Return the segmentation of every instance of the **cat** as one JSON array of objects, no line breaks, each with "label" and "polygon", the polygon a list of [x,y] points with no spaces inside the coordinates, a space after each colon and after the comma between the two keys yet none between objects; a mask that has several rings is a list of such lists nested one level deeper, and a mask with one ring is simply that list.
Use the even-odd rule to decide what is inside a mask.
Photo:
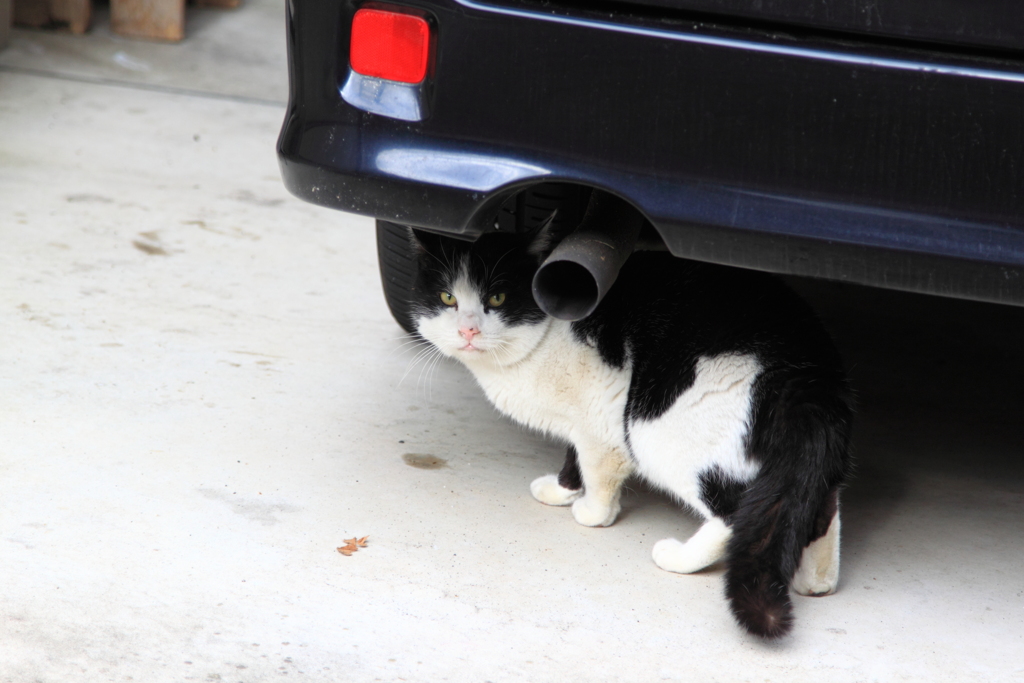
[{"label": "cat", "polygon": [[853,398],[838,352],[813,311],[776,277],[763,273],[680,259],[663,252],[635,252],[626,262],[614,286],[592,314],[576,323],[554,319],[537,307],[531,292],[531,280],[555,238],[544,229],[535,234],[489,233],[472,243],[417,230],[410,231],[419,266],[412,307],[416,332],[446,356],[459,360],[471,370],[491,402],[513,420],[568,443],[564,468],[531,482],[532,496],[548,505],[570,505],[575,521],[586,526],[610,526],[620,512],[620,492],[626,478],[636,473],[696,512],[706,521],[689,540],[663,539],[652,547],[656,565],[671,572],[692,573],[724,560],[726,593],[734,617],[748,632],[772,640],[789,633],[793,619],[788,587],[805,596],[833,593],[838,582],[840,533],[839,493],[850,469],[849,441]]}]

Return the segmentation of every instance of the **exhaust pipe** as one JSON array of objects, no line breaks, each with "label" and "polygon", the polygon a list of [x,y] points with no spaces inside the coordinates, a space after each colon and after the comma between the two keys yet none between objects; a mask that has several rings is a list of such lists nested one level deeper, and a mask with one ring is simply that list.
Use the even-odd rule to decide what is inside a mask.
[{"label": "exhaust pipe", "polygon": [[532,285],[535,300],[543,311],[555,318],[571,321],[580,320],[593,312],[612,286],[622,266],[633,250],[644,220],[643,216],[628,203],[611,194],[598,190],[594,190],[586,213],[580,225],[557,246],[536,272]]}]

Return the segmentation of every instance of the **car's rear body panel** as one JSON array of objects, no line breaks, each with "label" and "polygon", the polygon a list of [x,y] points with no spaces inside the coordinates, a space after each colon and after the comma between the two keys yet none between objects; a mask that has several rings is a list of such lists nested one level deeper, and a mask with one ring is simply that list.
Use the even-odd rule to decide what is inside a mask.
[{"label": "car's rear body panel", "polygon": [[491,228],[498,206],[516,190],[542,180],[575,182],[603,188],[625,197],[646,214],[675,254],[736,265],[1024,305],[1024,64],[1011,59],[838,41],[827,36],[786,36],[767,30],[736,30],[643,15],[556,9],[540,14],[525,6],[493,5],[467,0],[405,3],[428,11],[436,23],[436,63],[428,83],[429,115],[422,121],[402,121],[358,110],[344,101],[338,91],[347,78],[348,29],[356,3],[290,2],[293,97],[279,146],[286,183],[294,193],[317,203],[398,222],[472,236]]},{"label": "car's rear body panel", "polygon": [[[704,18],[732,23],[768,23],[805,30],[841,32],[863,37],[890,38],[957,46],[988,48],[1021,52],[1024,48],[1024,4],[1016,0],[682,0],[606,0],[604,5],[613,9],[620,8],[624,11],[637,6],[682,13],[701,13]],[[563,0],[567,4],[595,7],[595,2]],[[494,4],[511,5],[521,0],[488,0]]]}]

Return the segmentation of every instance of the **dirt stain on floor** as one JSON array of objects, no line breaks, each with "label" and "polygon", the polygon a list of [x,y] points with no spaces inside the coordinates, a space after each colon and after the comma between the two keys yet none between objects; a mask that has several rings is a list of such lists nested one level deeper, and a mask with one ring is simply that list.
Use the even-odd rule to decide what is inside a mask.
[{"label": "dirt stain on floor", "polygon": [[149,255],[159,255],[163,256],[170,255],[162,246],[151,244],[137,240],[133,240],[132,245],[137,249]]},{"label": "dirt stain on floor", "polygon": [[447,461],[431,454],[409,453],[404,453],[401,458],[407,465],[421,469],[439,469],[447,466]]}]

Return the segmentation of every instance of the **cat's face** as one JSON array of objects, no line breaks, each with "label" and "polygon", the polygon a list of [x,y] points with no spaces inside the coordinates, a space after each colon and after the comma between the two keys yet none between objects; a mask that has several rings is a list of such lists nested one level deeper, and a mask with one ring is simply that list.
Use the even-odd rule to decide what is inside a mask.
[{"label": "cat's face", "polygon": [[537,307],[531,292],[532,279],[541,259],[540,238],[508,234],[487,234],[473,244],[416,231],[413,237],[419,251],[419,272],[414,309],[414,319],[418,332],[444,354],[470,365],[509,365],[522,359],[537,345],[550,323],[550,318]]}]

